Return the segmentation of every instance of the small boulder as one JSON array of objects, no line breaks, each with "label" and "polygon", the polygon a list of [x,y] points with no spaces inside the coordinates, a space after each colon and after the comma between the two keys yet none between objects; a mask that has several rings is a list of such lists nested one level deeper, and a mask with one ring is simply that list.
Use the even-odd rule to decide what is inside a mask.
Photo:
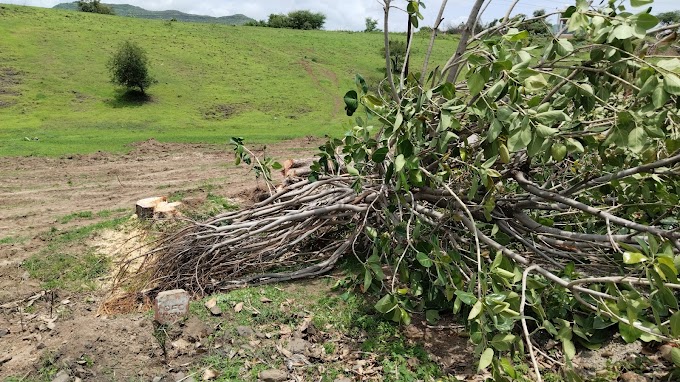
[{"label": "small boulder", "polygon": [[183,331],[183,335],[191,342],[199,342],[213,333],[213,328],[206,324],[202,321],[196,317],[192,317],[185,323],[185,327]]},{"label": "small boulder", "polygon": [[277,369],[271,369],[267,370],[261,371],[258,377],[263,382],[280,382],[287,381],[288,377],[287,373],[281,370]]},{"label": "small boulder", "polygon": [[245,326],[238,326],[237,325],[236,330],[239,336],[244,337],[250,337],[254,336],[254,331],[251,327]]},{"label": "small boulder", "polygon": [[646,382],[647,380],[644,376],[637,374],[633,372],[630,371],[625,373],[620,376],[620,380],[623,382]]},{"label": "small boulder", "polygon": [[66,371],[62,370],[58,372],[52,380],[51,382],[69,382],[70,378],[69,374]]},{"label": "small boulder", "polygon": [[311,344],[308,341],[301,339],[296,338],[296,339],[291,340],[288,344],[287,348],[291,353],[298,354],[304,354],[307,349],[310,348]]}]

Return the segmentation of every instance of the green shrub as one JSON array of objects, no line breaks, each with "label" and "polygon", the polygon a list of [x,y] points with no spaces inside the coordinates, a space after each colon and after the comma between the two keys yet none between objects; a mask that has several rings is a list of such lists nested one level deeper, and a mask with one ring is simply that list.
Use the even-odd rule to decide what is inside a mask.
[{"label": "green shrub", "polygon": [[148,59],[144,50],[136,44],[127,40],[119,48],[109,62],[109,67],[112,77],[112,82],[126,87],[130,89],[138,88],[144,94],[146,89],[155,82],[148,72]]},{"label": "green shrub", "polygon": [[85,12],[104,14],[113,15],[115,14],[111,7],[100,3],[100,0],[94,0],[92,1],[77,1],[77,6],[80,11]]}]

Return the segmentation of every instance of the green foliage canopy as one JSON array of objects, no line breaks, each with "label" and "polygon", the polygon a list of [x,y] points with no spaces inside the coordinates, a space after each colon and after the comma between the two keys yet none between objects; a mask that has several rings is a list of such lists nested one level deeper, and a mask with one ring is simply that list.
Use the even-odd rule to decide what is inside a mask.
[{"label": "green foliage canopy", "polygon": [[118,49],[111,58],[108,65],[112,78],[112,82],[126,87],[130,89],[138,88],[141,93],[145,93],[145,90],[155,82],[148,71],[148,59],[144,50],[133,42],[125,41]]},{"label": "green foliage canopy", "polygon": [[111,7],[101,3],[100,0],[96,0],[88,1],[79,0],[76,5],[80,11],[85,12],[104,14],[113,15],[115,13]]},{"label": "green foliage canopy", "polygon": [[659,13],[657,16],[661,25],[669,25],[677,23],[680,23],[680,10],[675,10],[677,11],[671,11]]},{"label": "green foliage canopy", "polygon": [[[680,314],[677,294],[680,252],[680,59],[640,54],[660,19],[645,11],[635,14],[607,5],[597,10],[584,0],[579,0],[565,12],[569,32],[580,38],[578,42],[551,37],[539,47],[533,41],[526,21],[523,17],[500,22],[479,35],[460,41],[463,46],[447,63],[432,71],[391,77],[378,94],[369,93],[365,81],[357,76],[357,88],[344,95],[348,113],[361,112],[350,135],[324,145],[313,178],[346,166],[358,193],[379,189],[379,196],[369,207],[379,212],[367,215],[362,225],[368,246],[363,272],[356,280],[362,290],[382,294],[374,308],[396,322],[408,324],[414,311],[435,322],[441,310],[467,316],[466,324],[480,359],[480,370],[492,366],[494,380],[509,381],[516,375],[511,359],[533,345],[527,340],[537,332],[559,341],[568,364],[575,355],[577,345],[596,349],[616,330],[626,342],[680,339]],[[461,30],[468,33],[478,16],[473,13]]]},{"label": "green foliage canopy", "polygon": [[321,13],[315,13],[308,10],[299,10],[286,14],[270,14],[267,21],[264,20],[246,23],[247,26],[255,26],[277,28],[282,28],[306,30],[318,30],[322,28],[327,17]]},{"label": "green foliage canopy", "polygon": [[372,32],[377,30],[378,20],[368,17],[365,20],[365,28],[364,32]]}]

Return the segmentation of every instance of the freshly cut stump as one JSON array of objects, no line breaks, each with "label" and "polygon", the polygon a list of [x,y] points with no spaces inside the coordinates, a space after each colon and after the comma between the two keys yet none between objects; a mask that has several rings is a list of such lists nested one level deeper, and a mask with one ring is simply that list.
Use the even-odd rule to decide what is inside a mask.
[{"label": "freshly cut stump", "polygon": [[138,200],[136,204],[136,213],[139,219],[149,219],[154,217],[155,208],[161,203],[167,201],[167,197],[150,197],[144,199]]}]

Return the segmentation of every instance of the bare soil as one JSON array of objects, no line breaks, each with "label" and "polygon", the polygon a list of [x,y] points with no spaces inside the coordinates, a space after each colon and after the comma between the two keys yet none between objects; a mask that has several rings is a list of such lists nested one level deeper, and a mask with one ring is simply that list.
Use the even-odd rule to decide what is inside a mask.
[{"label": "bare soil", "polygon": [[[64,224],[58,222],[65,216],[84,211],[96,212],[125,208],[134,214],[134,204],[138,199],[187,191],[193,196],[186,204],[199,203],[210,193],[227,197],[243,204],[257,186],[254,174],[245,167],[234,166],[230,148],[205,145],[162,143],[152,139],[135,144],[128,154],[97,153],[56,158],[32,157],[3,158],[0,162],[0,240],[10,241],[0,245],[0,368],[0,380],[10,376],[36,375],[37,371],[53,360],[59,365],[75,370],[88,363],[82,355],[98,359],[95,368],[89,368],[82,380],[105,380],[95,376],[109,375],[108,380],[122,380],[140,375],[152,377],[166,368],[154,355],[155,347],[151,329],[143,327],[151,321],[137,314],[117,317],[96,317],[97,308],[104,296],[104,290],[85,295],[59,291],[40,296],[42,289],[39,282],[30,278],[22,265],[25,260],[45,247],[44,234],[51,229],[65,230],[84,223],[76,221]],[[319,140],[304,138],[275,144],[266,148],[268,155],[278,158],[301,157],[317,148]],[[55,318],[53,329],[46,327]],[[31,304],[31,296],[39,296]],[[97,219],[86,222],[91,225]]]},{"label": "bare soil", "polygon": [[[63,370],[85,381],[151,380],[162,375],[168,382],[187,370],[203,356],[199,347],[171,360],[169,365],[165,363],[158,341],[154,338],[151,317],[143,312],[109,317],[96,313],[106,294],[105,285],[95,292],[78,293],[61,290],[44,291],[37,280],[33,280],[22,266],[23,262],[46,248],[45,234],[52,229],[64,230],[99,220],[63,222],[63,217],[77,212],[127,209],[133,215],[135,202],[141,198],[185,192],[192,197],[183,200],[188,207],[200,205],[210,193],[230,198],[241,204],[248,204],[256,195],[257,181],[247,168],[234,166],[230,148],[202,145],[161,143],[153,139],[135,144],[128,154],[98,153],[57,158],[24,157],[4,158],[0,163],[0,319],[0,381],[11,376],[33,380],[45,380],[41,372]],[[475,358],[467,341],[454,323],[445,321],[435,327],[416,321],[403,332],[412,341],[422,343],[434,359],[449,373],[473,379]],[[307,157],[320,143],[319,139],[306,138],[278,143],[267,147],[267,154],[279,159]],[[93,248],[112,252],[124,245],[129,235],[105,232],[85,243],[72,244],[77,248]],[[359,366],[366,380],[379,379],[377,363],[368,365],[362,360]],[[354,351],[361,338],[347,338],[337,344]],[[635,354],[639,349],[616,349],[615,354]],[[313,283],[291,284],[289,288],[314,288]],[[192,338],[188,327],[176,338]],[[595,369],[606,368],[603,361]]]}]

